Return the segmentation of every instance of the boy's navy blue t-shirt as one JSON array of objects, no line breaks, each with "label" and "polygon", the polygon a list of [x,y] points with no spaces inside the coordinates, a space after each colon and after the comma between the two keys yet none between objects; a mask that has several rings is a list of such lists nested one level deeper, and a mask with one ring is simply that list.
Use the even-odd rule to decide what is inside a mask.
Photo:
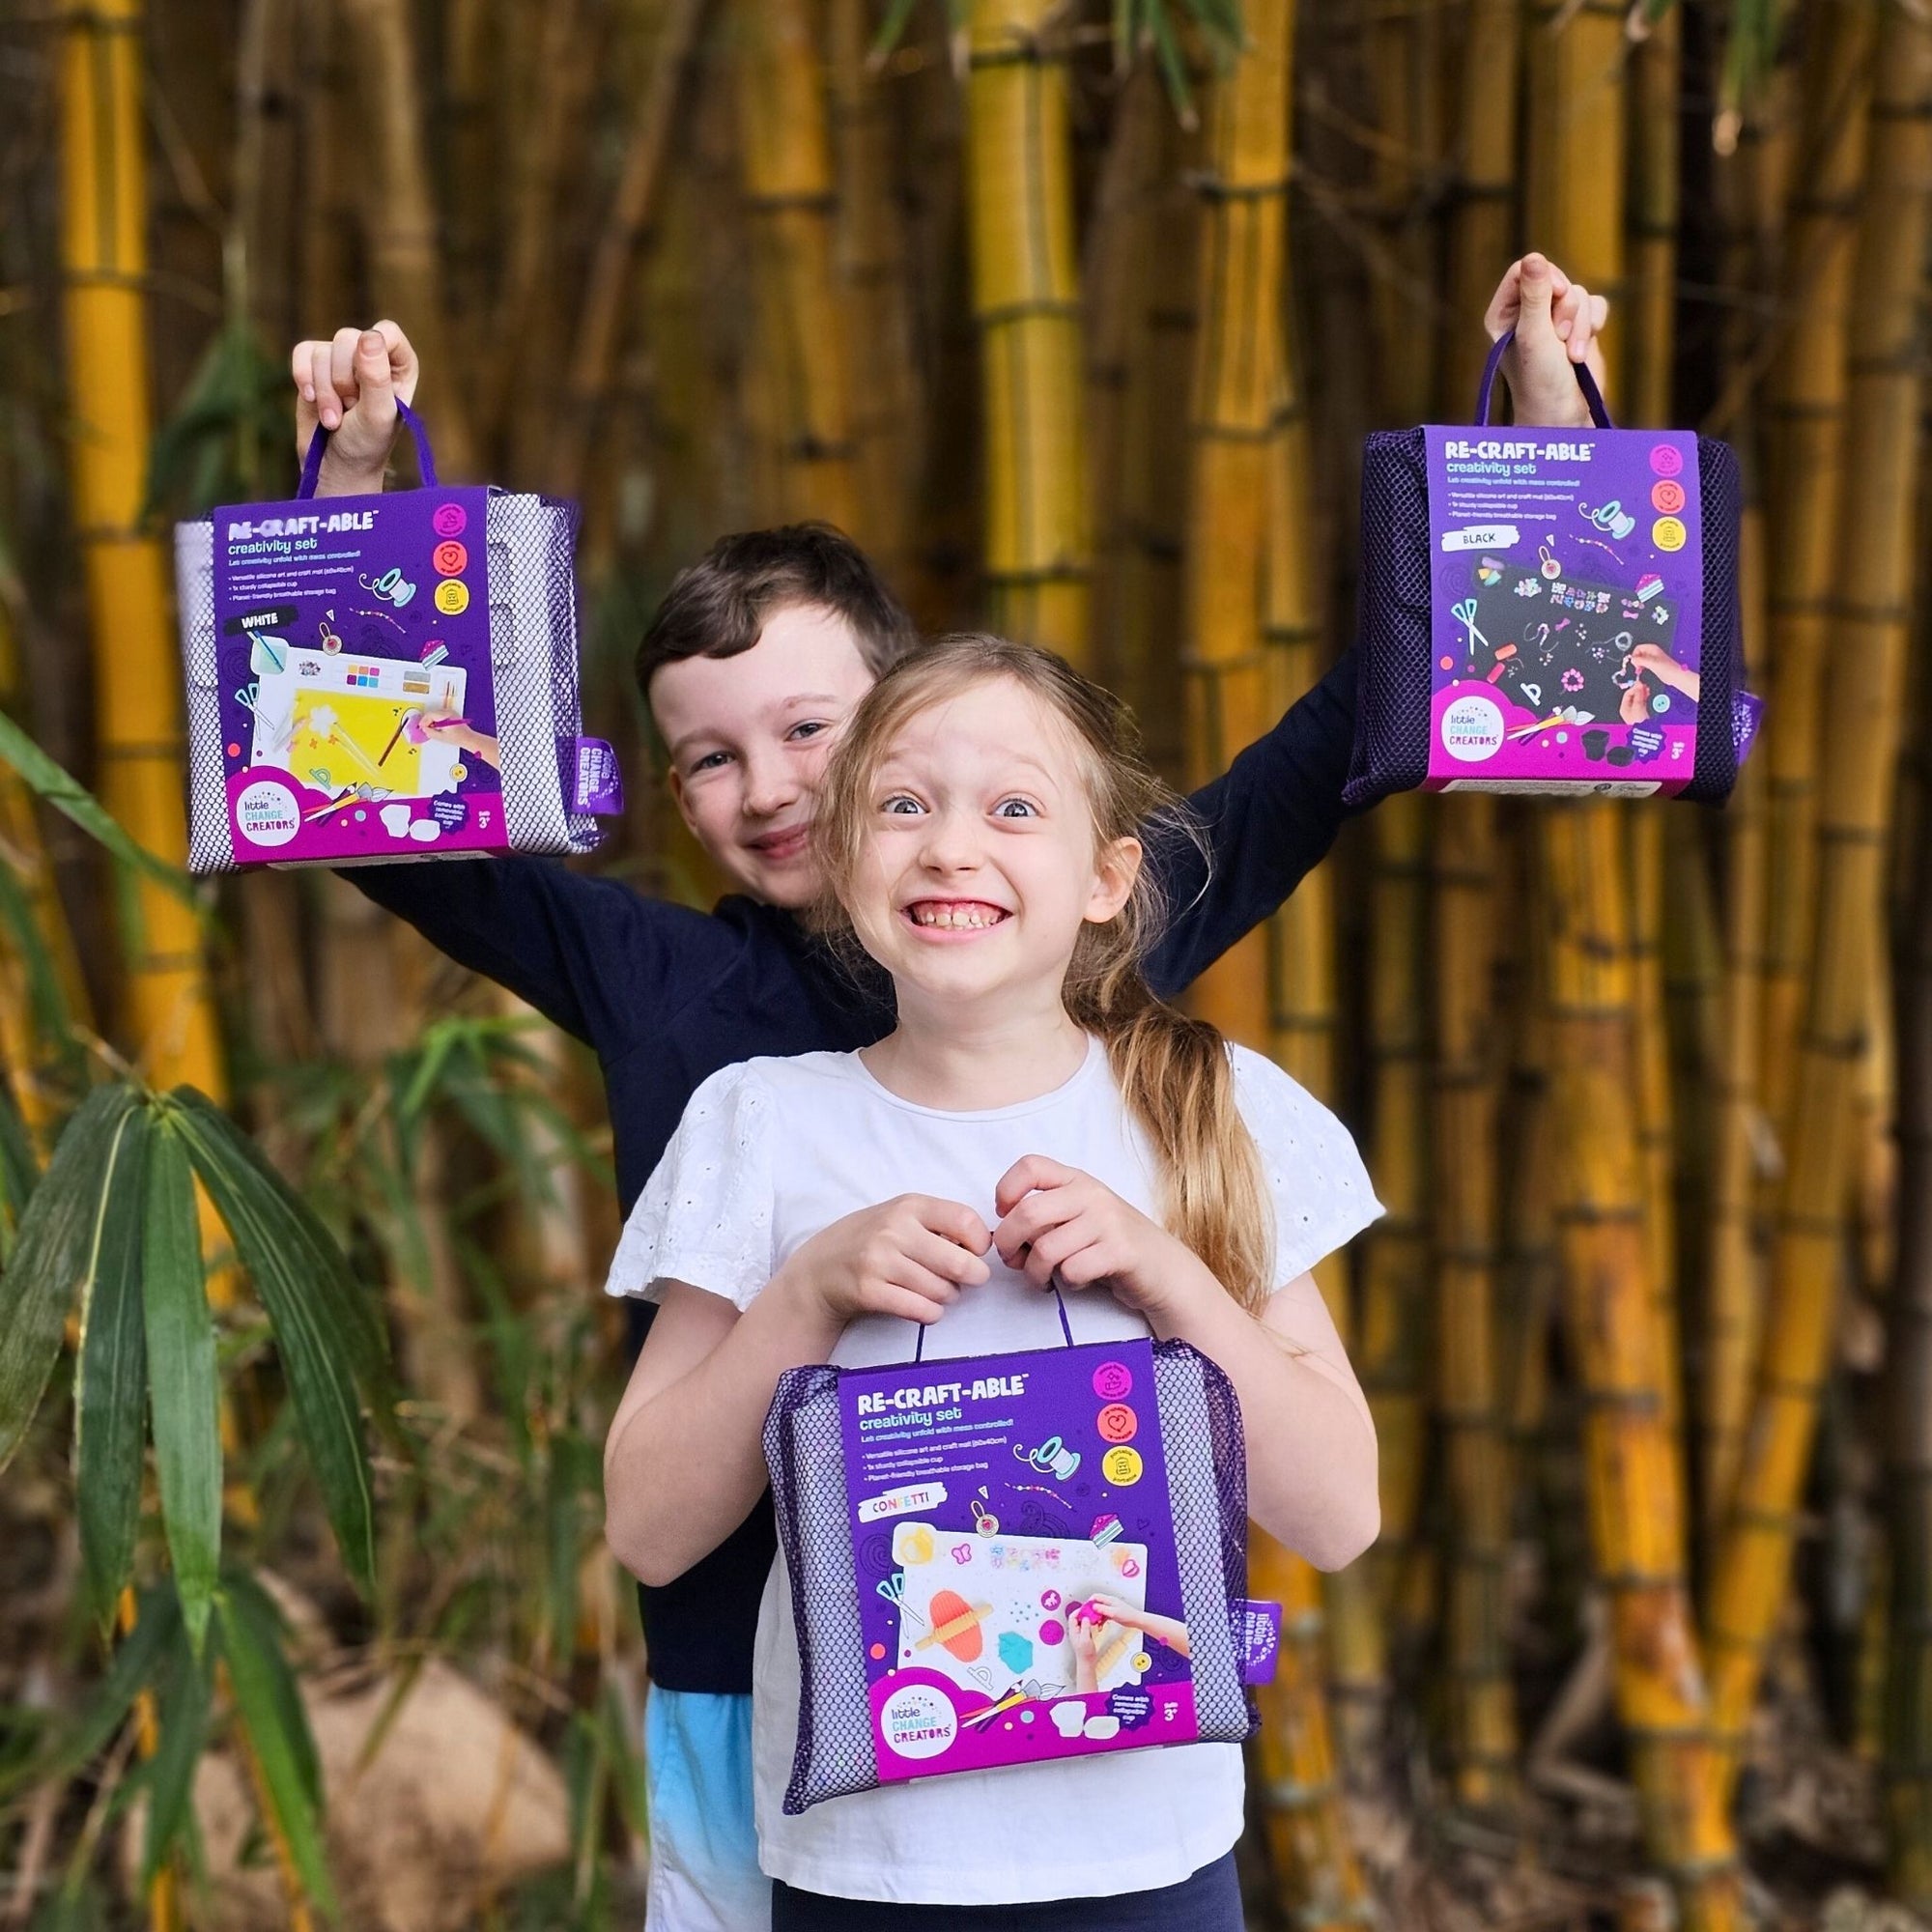
[{"label": "boy's navy blue t-shirt", "polygon": [[[784,911],[733,895],[708,914],[647,897],[619,882],[574,873],[552,862],[512,857],[357,868],[346,874],[371,898],[405,919],[444,953],[512,991],[596,1051],[607,1086],[620,1208],[628,1215],[699,1084],[719,1068],[756,1056],[853,1050],[879,1040],[893,1026],[890,981],[860,984]],[[1212,858],[1170,828],[1148,837],[1149,860],[1162,878],[1172,917],[1147,974],[1156,993],[1172,997],[1278,907],[1328,850],[1346,814],[1341,801],[1354,726],[1356,665],[1351,651],[1264,737],[1188,802]],[[741,1527],[671,1585],[639,1590],[650,1674],[661,1686],[681,1690],[750,1694],[756,1610],[776,1546],[769,1493]]]}]

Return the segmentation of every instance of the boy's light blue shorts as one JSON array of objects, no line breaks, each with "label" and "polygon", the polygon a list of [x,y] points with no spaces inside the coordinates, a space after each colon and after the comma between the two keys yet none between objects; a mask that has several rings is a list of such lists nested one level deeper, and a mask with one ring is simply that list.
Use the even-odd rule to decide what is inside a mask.
[{"label": "boy's light blue shorts", "polygon": [[645,1932],[770,1932],[771,1885],[758,1868],[753,1811],[752,1758],[752,1697],[746,1695],[675,1691],[653,1686],[646,1696],[643,1727],[651,1857]]}]

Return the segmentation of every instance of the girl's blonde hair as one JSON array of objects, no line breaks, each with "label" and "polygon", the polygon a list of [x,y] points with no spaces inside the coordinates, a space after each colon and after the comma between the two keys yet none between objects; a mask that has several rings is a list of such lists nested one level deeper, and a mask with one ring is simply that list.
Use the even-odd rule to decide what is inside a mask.
[{"label": "girl's blonde hair", "polygon": [[[1165,1226],[1194,1251],[1240,1304],[1258,1313],[1271,1291],[1272,1222],[1258,1149],[1236,1106],[1232,1063],[1219,1032],[1156,1000],[1143,977],[1142,962],[1164,929],[1167,910],[1159,882],[1143,863],[1126,905],[1112,921],[1081,927],[1062,994],[1071,1018],[1102,1038],[1127,1108],[1157,1153]],[[821,931],[847,948],[858,943],[843,906],[873,825],[871,790],[878,768],[912,717],[982,682],[1005,679],[1030,694],[1066,726],[1082,765],[1097,850],[1150,831],[1201,843],[1201,834],[1142,756],[1138,728],[1125,705],[1050,652],[981,634],[958,634],[916,650],[887,670],[853,712],[829,763],[813,832],[828,887],[816,916]]]}]

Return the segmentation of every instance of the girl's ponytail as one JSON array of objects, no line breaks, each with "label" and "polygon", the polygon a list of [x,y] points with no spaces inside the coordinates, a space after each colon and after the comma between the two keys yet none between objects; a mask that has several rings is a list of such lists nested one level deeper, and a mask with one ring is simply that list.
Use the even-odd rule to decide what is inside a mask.
[{"label": "girl's ponytail", "polygon": [[1209,1023],[1190,1018],[1152,997],[1136,983],[1139,1001],[1119,1002],[1112,1012],[1083,1012],[1071,1002],[1073,1016],[1102,1037],[1125,1105],[1154,1150],[1162,1185],[1162,1220],[1243,1307],[1259,1315],[1272,1290],[1272,1215],[1256,1145],[1236,1105],[1234,1071],[1225,1040]]}]

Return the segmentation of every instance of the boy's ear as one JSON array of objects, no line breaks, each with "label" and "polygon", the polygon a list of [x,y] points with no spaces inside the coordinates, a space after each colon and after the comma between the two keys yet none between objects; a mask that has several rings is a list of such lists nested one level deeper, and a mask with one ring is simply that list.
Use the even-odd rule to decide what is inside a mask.
[{"label": "boy's ear", "polygon": [[1119,915],[1130,898],[1144,861],[1144,849],[1139,839],[1131,837],[1116,840],[1101,849],[1096,862],[1094,887],[1085,913],[1087,922],[1104,924]]}]

